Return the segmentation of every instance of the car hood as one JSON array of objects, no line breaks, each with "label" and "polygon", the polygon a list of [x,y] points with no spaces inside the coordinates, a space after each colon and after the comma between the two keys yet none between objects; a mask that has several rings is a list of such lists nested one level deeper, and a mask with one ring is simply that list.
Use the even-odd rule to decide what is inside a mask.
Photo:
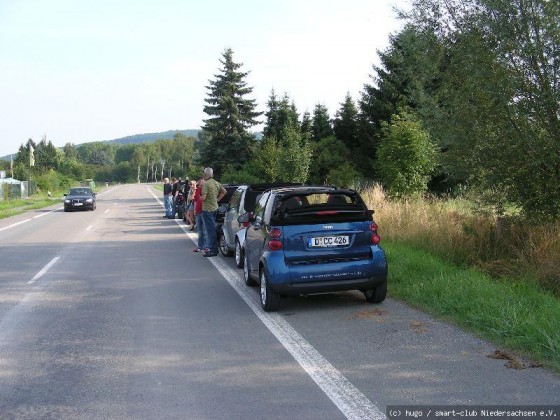
[{"label": "car hood", "polygon": [[63,198],[65,199],[88,199],[95,198],[91,195],[68,195]]}]

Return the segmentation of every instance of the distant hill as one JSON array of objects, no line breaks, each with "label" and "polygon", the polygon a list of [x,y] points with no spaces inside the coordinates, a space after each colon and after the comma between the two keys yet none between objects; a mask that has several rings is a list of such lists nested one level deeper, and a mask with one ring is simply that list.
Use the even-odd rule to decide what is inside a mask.
[{"label": "distant hill", "polygon": [[[174,135],[178,133],[182,134],[188,137],[192,137],[197,138],[199,130],[195,129],[188,129],[184,130],[171,130],[163,132],[138,134],[133,135],[111,140],[103,140],[102,142],[118,144],[132,144],[153,142],[157,140],[169,140],[173,139]],[[262,140],[262,132],[255,132],[254,134],[257,140]],[[10,154],[0,158],[0,160],[10,161]],[[12,158],[16,159],[17,153],[14,153]],[[75,146],[80,147],[80,143]]]},{"label": "distant hill", "polygon": [[[200,130],[194,129],[188,129],[184,130],[171,130],[163,132],[138,134],[116,139],[110,140],[101,140],[106,143],[123,144],[130,144],[154,142],[157,140],[171,140],[176,133],[180,133],[185,135],[185,136],[197,138],[198,132]],[[5,155],[7,156],[0,157],[0,160],[10,161],[10,155]],[[77,148],[86,143],[76,144]],[[12,155],[15,160],[17,152]]]},{"label": "distant hill", "polygon": [[153,142],[157,140],[169,140],[173,139],[174,135],[178,133],[184,135],[188,137],[197,137],[199,130],[193,129],[188,129],[186,130],[171,130],[163,132],[153,133],[138,134],[116,139],[112,140],[105,140],[104,142],[120,144],[127,144],[144,143]]}]

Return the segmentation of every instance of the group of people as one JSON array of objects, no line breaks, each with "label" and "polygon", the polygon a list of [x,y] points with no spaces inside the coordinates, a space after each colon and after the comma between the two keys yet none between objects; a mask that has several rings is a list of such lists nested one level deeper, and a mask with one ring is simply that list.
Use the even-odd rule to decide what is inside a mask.
[{"label": "group of people", "polygon": [[[199,177],[196,181],[190,181],[188,193],[186,184],[184,194],[185,192],[187,203],[186,207],[187,211],[186,217],[191,227],[192,231],[195,227],[198,234],[198,242],[194,252],[202,252],[204,257],[212,257],[218,255],[218,247],[215,220],[218,207],[218,203],[227,193],[224,187],[213,178],[213,169],[208,167],[204,169],[203,177]],[[181,180],[174,179],[172,184],[167,177],[163,179],[164,185],[163,191],[164,199],[164,204],[166,212],[165,217],[173,219],[176,213],[177,198],[180,191]]]}]

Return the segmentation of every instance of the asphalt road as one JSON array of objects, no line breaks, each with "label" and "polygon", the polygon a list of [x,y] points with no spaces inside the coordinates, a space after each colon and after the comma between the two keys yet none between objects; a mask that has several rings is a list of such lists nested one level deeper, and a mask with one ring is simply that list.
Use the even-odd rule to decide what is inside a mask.
[{"label": "asphalt road", "polygon": [[560,405],[560,375],[539,368],[517,369],[505,367],[505,361],[486,357],[497,348],[454,327],[440,322],[391,298],[379,305],[367,304],[361,293],[351,292],[284,298],[279,313],[267,314],[260,309],[257,290],[243,285],[241,270],[236,269],[232,258],[206,258],[192,252],[195,235],[186,231],[182,222],[164,219],[160,199],[161,192],[146,185],[122,185],[99,194],[96,212],[64,213],[59,205],[0,220],[0,418],[129,419],[299,419],[384,418],[387,405]]}]

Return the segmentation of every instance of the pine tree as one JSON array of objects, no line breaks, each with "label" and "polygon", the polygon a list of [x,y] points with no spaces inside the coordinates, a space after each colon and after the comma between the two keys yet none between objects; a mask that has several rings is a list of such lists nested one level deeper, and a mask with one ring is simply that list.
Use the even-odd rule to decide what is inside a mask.
[{"label": "pine tree", "polygon": [[331,126],[328,110],[325,105],[317,104],[314,109],[312,121],[312,138],[314,142],[318,142],[322,139],[333,135],[334,133]]},{"label": "pine tree", "polygon": [[220,61],[223,67],[207,87],[208,91],[208,96],[205,100],[204,112],[210,117],[205,121],[203,128],[207,142],[200,143],[199,158],[199,164],[213,167],[216,174],[222,174],[227,167],[238,171],[252,156],[255,138],[248,130],[259,122],[256,120],[262,113],[255,111],[257,101],[245,98],[254,90],[247,86],[246,78],[249,73],[240,71],[242,64],[233,62],[233,53],[232,49],[226,49]]},{"label": "pine tree", "polygon": [[266,138],[274,137],[278,139],[282,137],[282,133],[286,127],[292,127],[298,131],[299,131],[299,117],[296,106],[290,99],[288,95],[284,94],[282,100],[278,101],[274,91],[272,91],[268,104],[268,111],[265,113],[266,117],[265,127],[263,131],[263,136]]},{"label": "pine tree", "polygon": [[341,104],[341,108],[337,112],[333,121],[333,128],[336,138],[342,141],[346,145],[349,150],[354,151],[358,145],[358,112],[356,106],[349,93],[347,93],[344,103]]}]

